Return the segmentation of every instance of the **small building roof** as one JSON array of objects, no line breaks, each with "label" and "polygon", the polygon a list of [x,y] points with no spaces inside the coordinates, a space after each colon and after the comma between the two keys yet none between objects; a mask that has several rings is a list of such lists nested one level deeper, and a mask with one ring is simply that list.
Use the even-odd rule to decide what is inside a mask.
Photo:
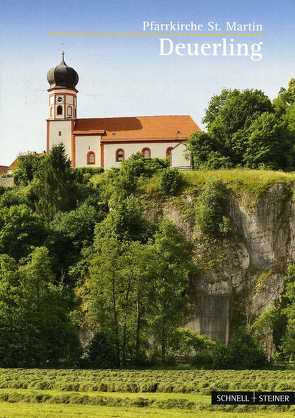
[{"label": "small building roof", "polygon": [[0,165],[0,175],[7,174],[8,170],[8,166]]},{"label": "small building roof", "polygon": [[159,141],[160,140],[171,140],[184,141],[193,133],[200,130],[198,126],[189,115],[167,115],[163,116],[149,116],[125,117],[76,119],[74,127],[74,135],[101,135],[103,143],[112,142],[135,142],[139,140]]}]

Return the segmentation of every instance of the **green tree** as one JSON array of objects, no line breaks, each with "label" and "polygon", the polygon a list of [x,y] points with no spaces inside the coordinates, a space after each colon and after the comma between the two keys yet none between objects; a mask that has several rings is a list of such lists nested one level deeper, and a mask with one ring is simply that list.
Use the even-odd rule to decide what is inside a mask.
[{"label": "green tree", "polygon": [[53,258],[54,266],[54,270],[60,279],[68,283],[70,279],[69,274],[69,268],[79,262],[81,256],[81,252],[84,247],[88,247],[92,245],[95,225],[101,221],[105,213],[98,207],[86,201],[76,209],[66,212],[58,212],[49,226],[49,232],[46,240],[46,244]]},{"label": "green tree", "polygon": [[213,351],[213,368],[220,369],[259,369],[267,367],[267,362],[266,355],[255,337],[251,335],[247,329],[241,328],[236,331],[228,346],[221,343],[216,344],[215,348]]},{"label": "green tree", "polygon": [[89,327],[95,332],[105,336],[106,340],[113,342],[117,366],[121,365],[125,366],[129,361],[137,361],[141,358],[142,350],[142,335],[144,331],[144,316],[147,311],[150,282],[147,277],[148,247],[138,242],[122,242],[113,235],[103,236],[99,234],[95,238],[93,251],[89,260],[89,270],[84,282],[78,293],[82,300],[82,309],[86,315],[86,321]]},{"label": "green tree", "polygon": [[209,169],[230,168],[233,164],[230,157],[223,154],[224,150],[214,138],[205,132],[197,132],[191,136],[188,146],[192,156],[192,160],[193,168],[198,169]]},{"label": "green tree", "polygon": [[276,111],[279,115],[281,115],[285,114],[289,107],[295,104],[295,79],[292,78],[289,82],[288,84],[288,88],[281,88],[280,90],[277,98],[275,98],[273,104]]},{"label": "green tree", "polygon": [[294,159],[291,163],[290,158],[291,145],[288,139],[288,134],[285,123],[278,118],[276,114],[265,112],[257,117],[250,126],[246,135],[248,137],[248,141],[243,158],[244,165],[251,168],[255,168],[263,166],[272,169],[283,169],[290,168],[289,165],[294,165]]},{"label": "green tree", "polygon": [[41,245],[45,242],[47,232],[43,221],[40,217],[24,204],[22,204],[0,209],[0,253],[6,253],[15,258],[18,259],[27,255],[31,251],[31,247]]},{"label": "green tree", "polygon": [[28,188],[24,187],[24,188],[15,187],[13,188],[5,189],[3,193],[0,197],[0,208],[4,207],[9,208],[13,206],[21,205],[22,204],[27,206],[32,209],[30,203],[31,203],[29,197],[29,192]]},{"label": "green tree", "polygon": [[38,173],[42,166],[43,162],[45,158],[45,154],[40,155],[36,153],[30,152],[19,156],[17,160],[17,168],[14,173],[14,177],[16,185],[21,185],[23,186],[29,184]]},{"label": "green tree", "polygon": [[286,332],[285,336],[283,340],[283,349],[284,351],[290,359],[293,359],[295,354],[295,265],[291,265],[288,267],[288,271],[286,279],[286,286],[284,294],[284,305],[283,312],[286,317],[287,323],[286,328]]},{"label": "green tree", "polygon": [[166,360],[166,352],[174,332],[183,318],[186,301],[186,293],[189,275],[194,269],[190,252],[190,247],[182,236],[172,224],[165,222],[160,225],[154,240],[147,243],[136,241],[128,241],[120,239],[112,232],[107,233],[105,229],[103,234],[99,225],[96,232],[93,249],[89,257],[87,271],[84,270],[84,280],[77,292],[82,302],[81,307],[86,319],[84,326],[89,327],[93,333],[103,335],[106,340],[113,343],[116,356],[116,364],[124,366],[131,362],[139,363],[160,346],[162,361]]},{"label": "green tree", "polygon": [[32,190],[37,212],[41,214],[45,219],[51,220],[58,211],[65,211],[74,209],[77,203],[77,185],[75,181],[75,175],[71,168],[70,160],[66,156],[63,144],[59,144],[53,148],[45,157],[42,164]]},{"label": "green tree", "polygon": [[38,247],[17,267],[15,261],[5,255],[0,257],[0,361],[2,366],[15,367],[41,367],[62,364],[68,364],[76,358],[79,345],[76,333],[69,316],[71,300],[65,289],[61,286],[56,286],[47,249],[43,247]]},{"label": "green tree", "polygon": [[107,237],[100,236],[95,239],[93,252],[89,260],[89,271],[81,287],[77,292],[82,302],[81,307],[83,312],[86,316],[86,327],[92,330],[95,334],[99,333],[105,335],[108,341],[112,341],[114,345],[115,365],[120,366],[122,355],[121,356],[122,335],[120,319],[122,295],[123,291],[121,287],[120,272],[120,243],[115,236],[108,235]]},{"label": "green tree", "polygon": [[245,166],[253,168],[267,167],[277,169],[292,169],[294,165],[293,149],[291,145],[292,141],[287,126],[293,126],[291,108],[289,118],[285,115],[278,114],[267,96],[260,90],[236,90],[223,90],[219,95],[212,97],[203,120],[208,132],[200,132],[193,134],[189,142],[189,147],[191,151],[194,168],[209,169],[228,168],[236,166]]},{"label": "green tree", "polygon": [[149,319],[153,337],[160,348],[162,362],[166,361],[167,350],[177,328],[183,322],[187,299],[186,299],[189,280],[190,275],[195,271],[195,267],[192,261],[190,246],[174,225],[167,221],[163,221],[155,235],[155,240],[153,246],[154,255],[150,262],[150,276],[153,277],[154,288],[152,293],[153,297],[151,303],[151,314]]},{"label": "green tree", "polygon": [[133,241],[131,240],[146,241],[151,235],[152,229],[148,222],[145,220],[142,208],[138,199],[132,195],[119,201],[115,205],[110,208],[110,212],[98,227],[97,232],[101,231],[101,234],[109,233],[113,234],[121,240]]},{"label": "green tree", "polygon": [[179,360],[194,364],[200,361],[204,362],[205,358],[209,364],[202,364],[207,366],[212,362],[211,353],[216,346],[216,342],[205,335],[201,335],[187,328],[177,328],[175,334],[174,338],[169,348],[169,356],[176,360]]},{"label": "green tree", "polygon": [[237,164],[241,163],[243,155],[245,151],[247,142],[247,137],[244,132],[258,116],[265,112],[272,112],[273,108],[269,99],[261,90],[246,90],[242,91],[236,90],[223,90],[219,96],[214,96],[210,102],[204,119],[209,135],[213,137],[219,144],[224,149],[223,154],[230,157],[233,163]]},{"label": "green tree", "polygon": [[108,201],[110,206],[116,206],[118,202],[122,201],[131,195],[136,195],[138,186],[141,181],[152,176],[152,175],[161,170],[168,167],[169,163],[167,161],[159,159],[145,159],[141,154],[134,154],[122,163],[120,169],[112,169],[105,172],[100,185],[102,195],[105,201]]}]

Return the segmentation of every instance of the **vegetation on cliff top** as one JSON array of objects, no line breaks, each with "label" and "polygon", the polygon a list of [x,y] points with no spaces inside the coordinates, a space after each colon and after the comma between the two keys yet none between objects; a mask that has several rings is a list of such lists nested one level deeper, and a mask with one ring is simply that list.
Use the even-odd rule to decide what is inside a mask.
[{"label": "vegetation on cliff top", "polygon": [[278,169],[291,171],[295,169],[295,132],[294,128],[295,112],[295,80],[291,79],[287,89],[281,88],[278,97],[272,102],[261,90],[232,90],[224,89],[220,94],[213,97],[210,101],[203,120],[207,131],[198,132],[193,135],[189,144],[194,168],[205,169],[232,168],[236,167]]}]

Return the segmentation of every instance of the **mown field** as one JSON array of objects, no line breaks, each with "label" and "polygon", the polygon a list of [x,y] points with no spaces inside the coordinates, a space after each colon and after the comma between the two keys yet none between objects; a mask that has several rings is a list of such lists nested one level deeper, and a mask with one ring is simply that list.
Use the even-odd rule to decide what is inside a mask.
[{"label": "mown field", "polygon": [[295,390],[295,371],[230,371],[186,370],[74,370],[20,369],[0,369],[0,416],[47,417],[75,416],[84,417],[145,417],[201,417],[205,415],[211,417],[232,418],[242,415],[246,418],[261,416],[274,417],[281,415],[288,417],[295,416],[295,406],[287,407],[240,406],[212,407],[210,403],[210,391],[215,390]]}]

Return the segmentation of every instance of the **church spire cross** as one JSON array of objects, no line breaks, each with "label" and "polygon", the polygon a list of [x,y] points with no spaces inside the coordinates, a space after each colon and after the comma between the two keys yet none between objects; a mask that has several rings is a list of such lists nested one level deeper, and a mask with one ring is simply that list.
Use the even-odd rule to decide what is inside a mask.
[{"label": "church spire cross", "polygon": [[61,64],[65,64],[64,57],[64,51],[62,51],[62,59]]}]

